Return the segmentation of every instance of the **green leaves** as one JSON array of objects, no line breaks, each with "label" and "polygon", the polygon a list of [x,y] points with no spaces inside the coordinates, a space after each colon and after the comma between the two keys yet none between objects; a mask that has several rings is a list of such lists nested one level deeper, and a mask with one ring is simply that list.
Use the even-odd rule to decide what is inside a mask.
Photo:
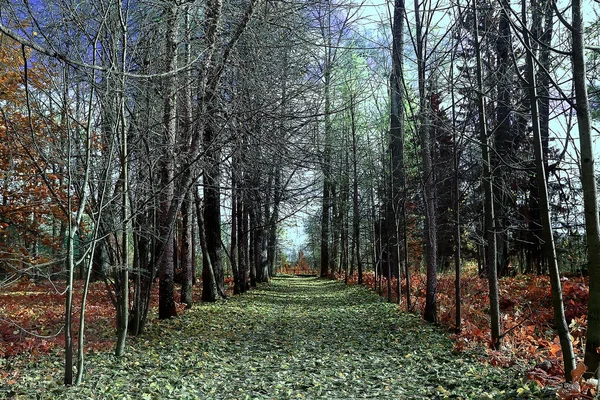
[{"label": "green leaves", "polygon": [[[533,396],[533,391],[524,391],[517,370],[503,370],[481,364],[467,353],[452,355],[452,342],[441,330],[423,323],[418,316],[398,313],[396,305],[386,303],[363,287],[347,287],[340,283],[315,279],[276,279],[270,284],[218,305],[200,305],[177,319],[152,323],[145,335],[132,343],[125,359],[116,359],[107,352],[88,356],[87,380],[81,386],[65,389],[60,386],[60,369],[48,370],[31,364],[27,379],[12,386],[22,398],[54,399],[59,398],[160,399],[167,398],[190,399],[275,399],[398,398],[425,399],[436,398],[515,398]],[[535,392],[535,398],[543,397],[543,393]],[[52,365],[43,361],[39,366]]]}]

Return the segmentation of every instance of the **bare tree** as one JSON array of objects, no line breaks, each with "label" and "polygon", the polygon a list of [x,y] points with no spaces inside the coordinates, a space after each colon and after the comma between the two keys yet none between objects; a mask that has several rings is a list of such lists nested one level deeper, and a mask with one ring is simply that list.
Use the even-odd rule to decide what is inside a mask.
[{"label": "bare tree", "polygon": [[571,5],[572,11],[572,23],[566,26],[571,30],[572,38],[572,63],[575,94],[575,108],[577,116],[580,144],[581,179],[584,195],[584,207],[587,247],[589,278],[588,323],[586,337],[585,356],[584,361],[589,373],[597,377],[600,364],[600,227],[597,192],[597,182],[594,169],[594,159],[591,132],[591,123],[587,85],[583,35],[584,31],[582,2],[578,0],[573,0]]},{"label": "bare tree", "polygon": [[563,356],[565,376],[567,381],[571,381],[571,372],[576,366],[572,343],[567,322],[565,317],[560,276],[551,221],[544,158],[544,154],[540,121],[540,114],[538,108],[538,101],[536,75],[533,60],[532,49],[527,28],[526,0],[522,0],[522,10],[523,38],[527,53],[527,77],[529,89],[529,96],[536,169],[536,173],[543,233],[543,245],[548,266],[552,291],[552,302],[554,313],[554,319],[561,345]]},{"label": "bare tree", "polygon": [[488,133],[487,127],[486,104],[483,89],[482,65],[479,32],[478,6],[473,0],[473,14],[474,49],[476,58],[477,94],[477,101],[479,113],[479,135],[481,143],[481,147],[483,170],[483,181],[485,201],[484,207],[485,213],[485,247],[487,276],[489,283],[490,313],[491,325],[491,343],[493,349],[501,349],[501,334],[497,269],[497,253],[493,182],[493,173],[491,169],[491,160],[490,153],[493,148]]}]

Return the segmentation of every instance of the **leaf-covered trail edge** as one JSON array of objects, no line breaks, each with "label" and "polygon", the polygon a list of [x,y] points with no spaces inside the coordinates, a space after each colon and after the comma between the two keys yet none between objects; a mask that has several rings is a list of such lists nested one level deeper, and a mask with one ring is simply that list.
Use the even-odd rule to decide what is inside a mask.
[{"label": "leaf-covered trail edge", "polygon": [[396,305],[387,303],[364,287],[313,278],[277,278],[245,295],[233,297],[225,303],[200,305],[176,319],[153,323],[142,337],[131,341],[126,357],[117,359],[108,351],[87,355],[85,381],[81,386],[69,388],[62,387],[60,353],[43,356],[11,387],[11,397],[33,399],[80,398],[181,399],[329,399],[374,398],[382,399],[483,398],[509,399],[553,397],[550,391],[540,392],[539,387],[522,381],[522,371],[516,368],[503,369],[481,363],[471,352],[452,353],[453,341],[440,329],[425,323],[418,316],[399,312]]}]

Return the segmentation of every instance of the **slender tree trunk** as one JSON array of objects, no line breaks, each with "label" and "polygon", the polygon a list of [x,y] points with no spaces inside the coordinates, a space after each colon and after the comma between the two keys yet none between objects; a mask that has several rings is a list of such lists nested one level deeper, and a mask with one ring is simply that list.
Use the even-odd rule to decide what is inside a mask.
[{"label": "slender tree trunk", "polygon": [[234,280],[233,294],[238,294],[242,293],[238,266],[237,261],[237,250],[238,246],[237,242],[238,228],[238,206],[239,208],[238,200],[238,189],[236,186],[236,173],[235,168],[232,168],[232,185],[231,192],[232,190],[231,205],[231,231],[230,254],[230,260],[232,267],[232,272]]},{"label": "slender tree trunk", "polygon": [[73,302],[73,277],[75,260],[74,259],[74,229],[71,225],[69,228],[68,245],[68,251],[67,255],[68,259],[67,282],[67,288],[65,300],[65,321],[64,325],[65,351],[65,359],[64,382],[65,385],[73,385],[73,349],[72,326]]},{"label": "slender tree trunk", "polygon": [[355,266],[350,257],[349,256],[349,212],[350,184],[350,176],[349,153],[347,143],[347,139],[345,136],[343,148],[344,148],[343,157],[341,161],[342,169],[340,191],[337,203],[338,203],[339,222],[338,227],[341,245],[341,261],[344,266],[349,266],[349,274],[350,276],[354,275]]},{"label": "slender tree trunk", "polygon": [[550,100],[550,77],[546,71],[550,71],[551,67],[551,42],[553,34],[554,18],[553,8],[552,3],[556,0],[544,0],[540,2],[544,7],[544,29],[539,39],[544,44],[540,49],[540,64],[544,71],[538,71],[539,102],[540,116],[540,127],[544,160],[544,165],[547,179],[550,172],[548,169],[549,143]]},{"label": "slender tree trunk", "polygon": [[239,207],[238,214],[239,217],[238,222],[238,226],[240,230],[239,239],[239,249],[238,256],[240,267],[239,265],[240,280],[243,293],[248,290],[250,286],[249,283],[249,270],[250,262],[249,241],[250,237],[249,232],[249,212],[247,199],[246,195],[243,195],[242,200],[243,206]]},{"label": "slender tree trunk", "polygon": [[494,206],[493,189],[493,174],[491,168],[491,163],[490,150],[491,142],[488,136],[485,101],[483,93],[483,84],[481,54],[480,50],[479,37],[477,4],[474,0],[473,4],[474,18],[473,22],[474,26],[474,43],[477,68],[476,66],[477,84],[476,89],[479,114],[479,129],[481,145],[483,170],[483,182],[485,202],[484,206],[485,214],[484,230],[485,232],[485,247],[486,263],[485,268],[487,273],[489,285],[490,311],[491,327],[491,345],[493,349],[501,349],[501,335],[497,267],[497,255]]},{"label": "slender tree trunk", "polygon": [[266,217],[264,210],[265,205],[261,204],[262,195],[258,194],[256,208],[257,212],[256,216],[255,239],[255,252],[256,260],[255,262],[257,274],[257,283],[264,283],[269,282],[267,258],[267,239],[265,227]]},{"label": "slender tree trunk", "polygon": [[376,217],[375,196],[374,194],[375,190],[372,185],[369,191],[369,195],[371,214],[371,224],[370,222],[371,230],[371,240],[373,244],[372,248],[371,257],[371,262],[373,266],[374,271],[374,275],[373,290],[376,291],[377,289],[377,283],[379,280],[380,273],[380,269],[378,265],[378,256],[379,242],[376,225]]},{"label": "slender tree trunk", "polygon": [[531,109],[533,138],[535,155],[537,183],[539,196],[540,212],[542,223],[544,245],[543,245],[548,263],[552,293],[552,302],[554,314],[554,320],[560,341],[562,350],[565,375],[565,379],[569,382],[571,381],[571,372],[576,366],[572,343],[567,322],[565,316],[559,270],[551,222],[543,149],[538,107],[536,76],[533,63],[533,57],[526,23],[527,19],[526,1],[522,0],[522,20],[524,25],[523,34],[524,43],[527,53],[527,76],[529,85],[529,98]]},{"label": "slender tree trunk", "polygon": [[249,231],[249,245],[248,253],[249,269],[250,287],[255,288],[257,284],[256,266],[257,264],[257,251],[256,238],[257,234],[256,229],[257,224],[256,221],[256,213],[253,209],[248,211]]},{"label": "slender tree trunk", "polygon": [[274,193],[273,208],[268,229],[268,255],[267,257],[270,277],[275,275],[275,260],[277,252],[277,227],[279,216],[279,210],[281,199],[281,172],[280,168],[276,168],[274,182]]},{"label": "slender tree trunk", "polygon": [[[217,137],[210,120],[205,124],[204,138],[204,142],[207,161],[204,173],[204,206],[203,213],[207,252],[204,259],[204,268],[208,268],[209,263],[212,267],[212,271],[203,270],[203,296],[202,301],[214,301],[217,299],[209,297],[213,289],[208,286],[212,284],[211,279],[204,279],[214,273],[219,297],[225,297],[224,288],[224,275],[222,261],[221,223],[220,178],[221,174],[220,170],[221,157],[220,144],[215,143]],[[206,97],[209,103],[208,110],[208,116],[216,115],[212,102],[217,101],[216,95],[212,94]]]},{"label": "slender tree trunk", "polygon": [[354,96],[351,93],[351,102],[350,107],[351,117],[351,121],[353,164],[353,241],[355,248],[355,257],[357,265],[358,277],[358,284],[363,284],[363,266],[360,251],[360,216],[359,203],[358,172],[358,149],[356,128]]},{"label": "slender tree trunk", "polygon": [[321,219],[321,252],[320,273],[321,277],[330,277],[330,256],[329,252],[330,226],[331,190],[331,140],[331,79],[332,57],[331,34],[331,12],[328,8],[327,41],[326,56],[324,70],[324,108],[325,117],[323,158],[322,162],[323,178],[322,212]]},{"label": "slender tree trunk", "polygon": [[[186,308],[191,308],[193,303],[192,293],[192,289],[194,282],[194,269],[195,260],[193,227],[194,223],[194,209],[192,193],[192,187],[185,193],[181,209],[182,217],[182,235],[181,268],[182,272],[181,303],[186,304]],[[193,128],[192,81],[191,71],[187,71],[184,75],[184,87],[181,91],[183,95],[181,103],[183,136],[182,145],[186,148],[190,148],[193,135]],[[184,13],[185,29],[185,44],[183,57],[186,65],[191,65],[191,59],[190,6],[186,4]]]},{"label": "slender tree trunk", "polygon": [[572,0],[572,55],[573,73],[576,101],[576,110],[580,142],[581,160],[581,179],[584,195],[584,210],[586,230],[589,280],[588,321],[584,361],[589,373],[597,377],[600,365],[600,229],[599,214],[597,200],[597,183],[594,168],[594,160],[589,101],[587,90],[586,67],[584,53],[584,43],[583,36],[584,30],[581,0]]},{"label": "slender tree trunk", "polygon": [[[515,149],[515,141],[514,130],[511,123],[511,92],[513,87],[511,84],[514,74],[512,70],[513,61],[512,40],[509,16],[507,12],[508,5],[507,0],[501,0],[502,5],[500,11],[495,47],[497,59],[497,80],[496,84],[497,98],[495,110],[496,124],[493,138],[495,150],[490,156],[493,167],[492,171],[497,187],[503,188],[511,182],[511,174],[503,164],[501,160],[512,160]],[[507,190],[501,189],[494,196],[495,202],[494,209],[495,215],[498,267],[499,275],[505,275],[509,260],[509,236],[508,231],[510,227],[509,215],[510,203],[510,198]]]},{"label": "slender tree trunk", "polygon": [[[67,234],[67,277],[66,282],[67,286],[65,296],[65,311],[64,330],[65,348],[64,385],[73,385],[73,339],[72,335],[73,315],[73,289],[75,264],[74,245],[77,227],[72,219],[73,206],[72,205],[73,200],[71,196],[68,197]],[[69,134],[68,145],[68,159],[71,160],[71,138]],[[70,186],[72,182],[71,168],[68,168],[68,185]],[[65,70],[65,82],[68,81],[68,76]],[[27,75],[25,75],[25,80],[27,84]],[[67,132],[69,131],[67,126]]]},{"label": "slender tree trunk", "polygon": [[191,197],[191,190],[186,193],[182,208],[182,252],[181,263],[182,275],[181,298],[181,303],[186,304],[186,308],[191,308],[193,303],[192,295],[193,277],[193,265],[194,261],[193,246],[193,233],[192,229],[193,219],[193,205]]},{"label": "slender tree trunk", "polygon": [[[121,210],[122,224],[121,241],[122,251],[121,264],[119,272],[119,278],[114,280],[118,282],[119,292],[117,295],[117,338],[115,354],[118,358],[124,354],[128,330],[129,314],[129,232],[130,228],[129,215],[129,167],[128,132],[126,120],[126,110],[125,99],[126,85],[125,74],[121,75],[120,82],[119,107],[118,113],[121,142],[121,159],[122,177]],[[122,31],[121,44],[122,45],[120,62],[122,71],[125,71],[127,59],[127,42],[128,38],[127,31],[127,21],[128,15],[125,9],[125,15],[119,7],[119,19]]]},{"label": "slender tree trunk", "polygon": [[[459,147],[456,122],[456,105],[454,87],[451,88],[452,120],[453,144],[453,160],[454,174],[453,201],[455,232],[455,249],[454,253],[455,275],[455,326],[456,332],[460,332],[462,328],[462,310],[461,306],[462,302],[461,293],[461,239],[460,216],[460,164]],[[450,81],[454,81],[454,72],[456,49],[454,47],[451,54]]]},{"label": "slender tree trunk", "polygon": [[203,209],[202,211],[201,200],[196,190],[195,193],[195,204],[198,223],[199,239],[204,260],[202,280],[208,283],[203,284],[202,301],[207,302],[216,302],[220,297],[217,286],[216,277],[213,268],[207,244]]},{"label": "slender tree trunk", "polygon": [[[173,258],[175,250],[173,244],[173,223],[170,218],[171,206],[174,200],[175,188],[174,182],[175,176],[174,156],[177,130],[176,107],[177,102],[176,89],[176,80],[174,76],[170,76],[164,81],[165,98],[163,119],[164,129],[164,151],[161,168],[161,181],[162,187],[159,220],[159,229],[160,239],[164,244],[164,248],[160,255],[159,264],[159,319],[167,319],[177,315],[174,298],[174,267]],[[178,31],[178,7],[175,3],[171,3],[166,6],[165,14],[166,32],[166,53],[165,57],[168,72],[177,68],[177,56],[176,51]]]},{"label": "slender tree trunk", "polygon": [[147,213],[140,213],[136,219],[136,223],[137,227],[134,231],[134,241],[135,251],[134,260],[136,260],[136,270],[134,282],[134,294],[133,307],[130,314],[129,331],[130,335],[137,336],[141,334],[145,325],[148,310],[151,291],[155,272],[152,266],[155,264],[149,260],[149,255],[151,244],[148,239],[146,234],[141,232],[145,226],[148,226],[147,219],[152,220],[152,216],[148,217]]},{"label": "slender tree trunk", "polygon": [[345,239],[343,229],[344,218],[343,209],[343,186],[339,187],[339,193],[337,184],[333,183],[333,177],[330,189],[331,219],[330,235],[331,239],[331,244],[329,257],[330,261],[329,266],[330,273],[340,272],[346,262],[343,248],[344,250]]},{"label": "slender tree trunk", "polygon": [[[404,0],[395,0],[392,30],[392,72],[390,78],[391,95],[390,102],[390,152],[391,174],[391,193],[388,199],[390,203],[387,208],[393,212],[388,218],[393,218],[393,229],[387,233],[388,239],[394,243],[393,254],[390,254],[394,270],[397,270],[398,296],[400,302],[400,248],[399,227],[400,223],[405,224],[404,218],[401,219],[400,210],[405,198],[404,143],[404,94],[403,71],[404,31],[405,5]],[[407,248],[402,250],[406,254]]]},{"label": "slender tree trunk", "polygon": [[[100,224],[96,223],[93,228],[93,232],[91,236],[93,239],[88,260],[84,264],[86,265],[84,279],[84,286],[82,295],[79,328],[78,334],[77,363],[77,371],[75,384],[80,384],[83,378],[84,364],[84,350],[85,328],[85,316],[87,300],[93,269],[95,253],[97,246],[100,228]],[[86,164],[88,167],[91,165],[92,145],[91,137],[92,133],[91,125],[92,117],[92,103],[94,99],[95,91],[91,89],[88,105],[89,113],[86,128]],[[102,210],[104,205],[105,197],[106,184],[103,184],[98,200],[98,210]],[[85,188],[88,183],[84,183]]]},{"label": "slender tree trunk", "polygon": [[426,299],[424,314],[424,320],[431,322],[437,322],[437,231],[435,199],[436,195],[432,156],[431,130],[429,120],[430,106],[426,96],[425,81],[426,77],[425,64],[425,38],[422,33],[423,25],[419,1],[415,0],[415,18],[416,50],[420,103],[418,129],[421,141],[422,164],[423,197],[425,208],[425,236],[426,252],[425,256],[427,272]]}]

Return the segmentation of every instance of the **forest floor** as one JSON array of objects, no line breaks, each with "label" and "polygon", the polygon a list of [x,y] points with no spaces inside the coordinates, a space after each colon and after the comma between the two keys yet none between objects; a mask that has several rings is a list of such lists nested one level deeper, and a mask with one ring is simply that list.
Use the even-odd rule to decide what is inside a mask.
[{"label": "forest floor", "polygon": [[445,398],[482,399],[553,398],[552,393],[523,378],[523,370],[517,367],[501,368],[483,363],[473,351],[454,352],[452,341],[444,331],[422,321],[418,316],[399,312],[397,306],[386,302],[365,287],[347,286],[340,282],[310,278],[281,277],[242,296],[236,296],[223,303],[198,305],[176,319],[152,322],[141,338],[131,339],[125,356],[117,359],[107,350],[95,352],[86,356],[84,384],[66,389],[61,383],[61,352],[57,349],[26,365],[19,365],[20,356],[0,360],[0,369],[20,369],[19,378],[8,387],[0,381],[0,396],[28,399],[87,398],[150,399],[337,399],[364,398],[391,399],[426,399]]}]

